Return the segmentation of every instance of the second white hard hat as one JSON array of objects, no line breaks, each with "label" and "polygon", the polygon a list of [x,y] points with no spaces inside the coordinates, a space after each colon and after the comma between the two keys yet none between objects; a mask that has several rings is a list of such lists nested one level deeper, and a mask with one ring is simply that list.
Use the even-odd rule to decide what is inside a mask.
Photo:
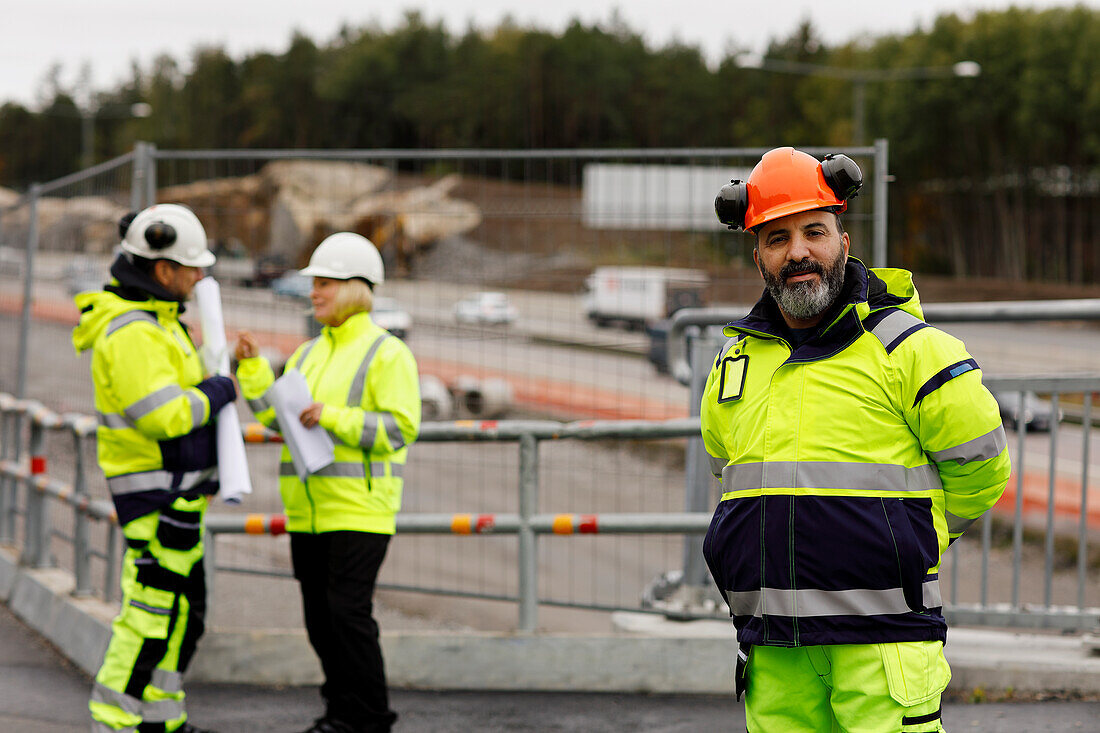
[{"label": "second white hard hat", "polygon": [[158,204],[140,211],[129,225],[121,242],[122,250],[147,259],[166,259],[189,267],[209,267],[215,263],[216,257],[208,248],[208,242],[205,230],[195,214],[188,207],[177,204]]},{"label": "second white hard hat", "polygon": [[364,278],[373,285],[381,284],[384,280],[384,268],[381,256],[374,244],[367,238],[351,232],[341,232],[330,235],[319,244],[312,254],[307,267],[299,272],[304,276],[338,279]]}]

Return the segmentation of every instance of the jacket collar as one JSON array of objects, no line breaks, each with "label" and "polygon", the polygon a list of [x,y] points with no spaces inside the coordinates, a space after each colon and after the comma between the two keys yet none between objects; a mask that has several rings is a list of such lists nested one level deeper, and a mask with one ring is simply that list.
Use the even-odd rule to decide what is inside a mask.
[{"label": "jacket collar", "polygon": [[146,273],[139,270],[125,253],[120,253],[110,267],[110,273],[114,280],[103,289],[112,293],[125,300],[141,302],[151,299],[159,301],[178,304],[178,313],[185,312],[185,307],[179,297],[171,293]]},{"label": "jacket collar", "polygon": [[[789,361],[796,362],[816,361],[835,355],[852,343],[863,331],[857,306],[868,303],[870,295],[876,301],[887,294],[885,284],[858,259],[850,256],[845,267],[845,281],[840,293],[834,303],[827,311],[813,335],[792,352]],[[776,302],[766,288],[760,299],[753,307],[747,316],[726,326],[727,334],[732,336],[736,332],[743,332],[767,338],[780,339],[790,345],[790,332]]]},{"label": "jacket collar", "polygon": [[377,329],[370,317],[369,312],[361,311],[350,316],[339,326],[324,326],[321,332],[336,343],[342,343],[352,341],[366,337],[369,333]]}]

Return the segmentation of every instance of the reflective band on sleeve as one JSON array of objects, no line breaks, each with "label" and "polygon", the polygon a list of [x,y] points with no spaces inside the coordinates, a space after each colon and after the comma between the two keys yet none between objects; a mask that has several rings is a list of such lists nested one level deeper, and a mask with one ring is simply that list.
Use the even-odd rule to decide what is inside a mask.
[{"label": "reflective band on sleeve", "polygon": [[178,486],[173,486],[173,480],[174,476],[171,472],[160,470],[119,475],[107,478],[108,487],[112,495],[118,496],[140,491],[159,490],[167,490],[185,491],[205,481],[212,479],[216,474],[217,469],[212,467],[201,471],[195,471],[184,473]]},{"label": "reflective band on sleeve", "polygon": [[369,366],[382,342],[386,340],[391,334],[385,333],[378,337],[367,352],[361,364],[354,377],[348,394],[347,405],[351,407],[356,407],[361,405],[363,399],[366,377]]},{"label": "reflective band on sleeve", "polygon": [[378,427],[378,420],[381,413],[371,412],[364,412],[364,422],[363,429],[358,446],[369,450],[373,445],[376,439]]},{"label": "reflective band on sleeve", "polygon": [[132,428],[132,424],[128,421],[124,415],[118,414],[113,414],[97,412],[98,421],[100,425],[113,429],[123,429]]},{"label": "reflective band on sleeve", "polygon": [[267,393],[258,398],[250,399],[246,401],[253,413],[259,413],[271,408],[272,406],[267,397]]},{"label": "reflective band on sleeve", "polygon": [[998,425],[995,429],[984,435],[954,447],[939,451],[932,451],[927,454],[938,463],[953,460],[962,465],[972,461],[980,461],[989,460],[998,456],[1007,445],[1007,439],[1002,425]]},{"label": "reflective band on sleeve", "polygon": [[960,534],[964,532],[977,521],[977,518],[967,518],[955,515],[950,512],[944,511],[948,532],[951,534]]},{"label": "reflective band on sleeve", "polygon": [[[193,426],[197,427],[203,425],[204,418],[206,414],[206,405],[200,395],[202,393],[197,390],[190,390],[185,393],[191,404],[192,420]],[[211,414],[211,418],[215,417]]]},{"label": "reflective band on sleeve", "polygon": [[970,371],[979,370],[977,362],[973,359],[968,359],[956,363],[944,368],[927,380],[918,391],[914,401],[914,407],[926,396],[953,379]]},{"label": "reflective band on sleeve", "polygon": [[134,322],[143,321],[151,323],[159,328],[163,328],[153,313],[149,311],[139,310],[133,310],[122,314],[113,319],[108,325],[104,336],[109,336],[121,328]]},{"label": "reflective band on sleeve", "polygon": [[177,385],[167,385],[140,399],[125,408],[123,412],[132,423],[151,413],[160,407],[183,395],[183,389]]},{"label": "reflective band on sleeve", "polygon": [[388,412],[381,413],[382,422],[386,432],[387,437],[394,452],[405,446],[405,441],[393,414]]},{"label": "reflective band on sleeve", "polygon": [[[902,588],[880,589],[857,589],[830,591],[813,589],[790,590],[771,588],[761,590],[739,592],[725,591],[733,615],[761,617],[765,615],[792,617],[843,616],[865,616],[903,614],[912,612],[905,600]],[[936,608],[942,605],[938,579],[924,581],[922,602],[926,608]]]},{"label": "reflective band on sleeve", "polygon": [[871,328],[871,333],[882,342],[888,354],[892,353],[907,337],[929,325],[913,315],[899,309],[891,309],[892,311]]},{"label": "reflective band on sleeve", "polygon": [[[363,462],[340,462],[328,465],[311,474],[314,477],[329,477],[366,478],[366,472]],[[284,462],[279,465],[279,476],[298,476],[292,462]]]},{"label": "reflective band on sleeve", "polygon": [[760,462],[727,466],[722,470],[723,490],[727,492],[767,488],[827,488],[884,491],[919,491],[943,488],[938,472],[931,464],[910,468],[894,464],[848,463],[835,462]]}]

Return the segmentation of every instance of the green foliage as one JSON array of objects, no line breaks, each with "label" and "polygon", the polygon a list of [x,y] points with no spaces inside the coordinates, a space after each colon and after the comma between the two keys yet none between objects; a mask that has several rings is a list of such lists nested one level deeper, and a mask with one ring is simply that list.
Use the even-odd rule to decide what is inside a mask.
[{"label": "green foliage", "polygon": [[[774,61],[830,68],[833,75],[778,73],[742,66],[735,49],[709,67],[698,48],[678,42],[654,49],[614,15],[604,24],[571,23],[559,33],[520,26],[506,17],[495,29],[454,34],[410,11],[396,28],[346,27],[324,45],[295,33],[285,50],[232,58],[221,48],[197,48],[186,66],[164,55],[115,89],[93,95],[96,106],[126,106],[142,100],[154,108],[150,119],[95,119],[96,160],[124,153],[140,138],[167,149],[248,148],[479,148],[492,149],[670,147],[846,146],[853,142],[857,89],[863,89],[865,138],[890,140],[891,251],[899,264],[969,275],[1069,278],[1081,282],[1100,281],[1100,249],[1092,244],[1100,139],[1100,9],[1081,6],[1040,10],[1012,8],[969,15],[943,14],[926,28],[827,47],[807,20],[796,25],[788,37],[770,40],[766,56]],[[54,75],[45,108],[35,112],[13,103],[0,108],[0,184],[20,188],[73,171],[80,166],[80,111]],[[979,62],[983,73],[977,78],[956,78],[945,71],[962,59]],[[485,163],[477,173],[507,178],[525,175],[515,164]],[[567,181],[576,171],[567,167],[544,171],[547,182]],[[844,75],[861,73],[871,80],[860,86]],[[906,73],[933,67],[940,73]]]}]

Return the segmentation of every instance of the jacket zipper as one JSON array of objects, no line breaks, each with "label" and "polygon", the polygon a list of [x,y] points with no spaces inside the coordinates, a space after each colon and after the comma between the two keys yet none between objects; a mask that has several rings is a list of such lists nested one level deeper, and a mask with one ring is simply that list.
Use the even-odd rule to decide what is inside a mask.
[{"label": "jacket zipper", "polygon": [[[305,481],[303,481],[303,485],[307,499],[310,505],[311,531],[313,534],[317,534],[316,523],[316,509],[308,483],[309,477],[307,476]],[[335,339],[332,339],[327,333],[325,338],[329,338],[332,342],[329,353],[317,374],[319,383],[330,362],[335,350]]]}]

